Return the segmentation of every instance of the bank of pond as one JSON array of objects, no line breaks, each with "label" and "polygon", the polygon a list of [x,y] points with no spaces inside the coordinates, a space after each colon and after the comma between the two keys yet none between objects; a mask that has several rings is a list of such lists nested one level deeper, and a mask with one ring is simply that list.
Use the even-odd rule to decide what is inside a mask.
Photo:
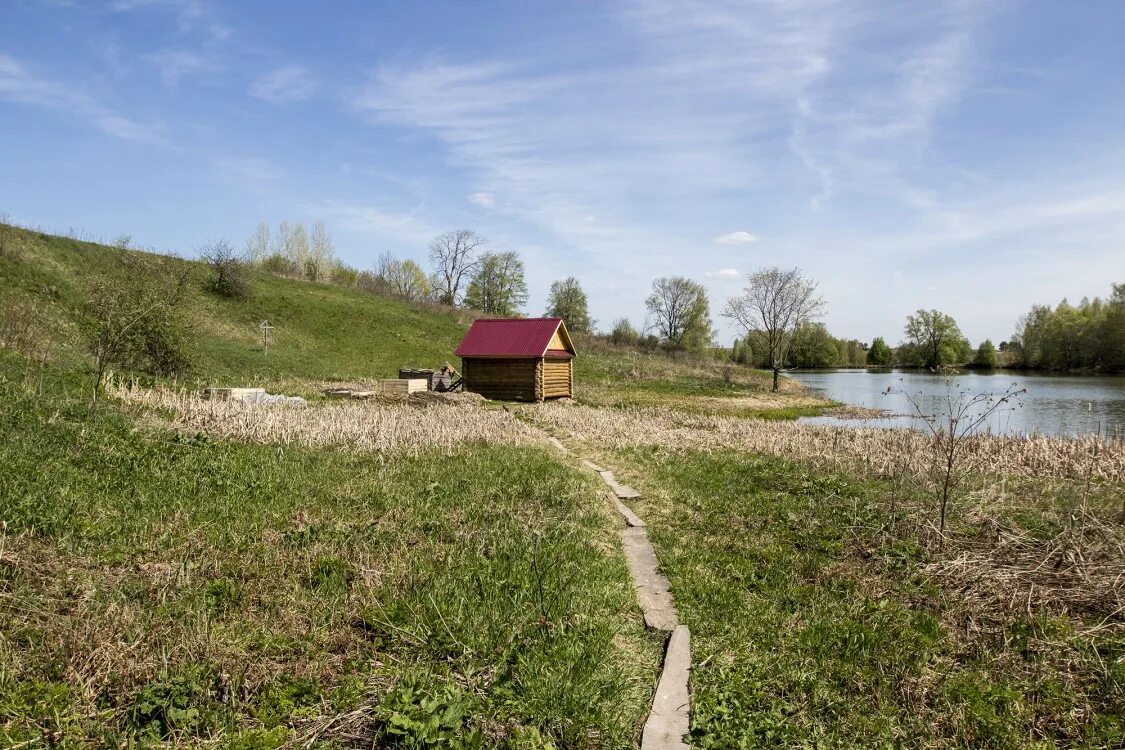
[{"label": "bank of pond", "polygon": [[802,418],[804,422],[840,426],[925,428],[918,412],[939,417],[947,412],[950,399],[985,394],[1002,394],[1012,388],[1025,391],[1011,403],[996,411],[984,427],[994,433],[1017,434],[1041,434],[1059,436],[1101,435],[1111,439],[1125,439],[1125,375],[1069,375],[1023,370],[968,370],[951,376],[918,369],[850,369],[796,370],[787,374],[812,390],[838,402],[880,410],[885,416],[874,419],[844,419],[826,416]]}]

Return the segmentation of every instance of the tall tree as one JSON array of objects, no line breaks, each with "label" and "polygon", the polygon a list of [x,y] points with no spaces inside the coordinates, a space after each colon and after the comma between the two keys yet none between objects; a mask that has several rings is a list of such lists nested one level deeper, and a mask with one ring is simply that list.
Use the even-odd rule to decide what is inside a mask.
[{"label": "tall tree", "polygon": [[473,231],[466,229],[460,229],[437,236],[430,242],[429,251],[434,271],[436,293],[440,301],[449,305],[457,305],[461,300],[461,293],[466,281],[471,278],[478,265],[478,254],[483,250],[484,240]]},{"label": "tall tree", "polygon": [[[846,362],[846,343],[838,341],[831,336],[823,323],[807,323],[798,327],[794,333],[793,340],[787,360],[788,364],[798,368],[830,368]],[[841,344],[844,344],[844,351],[841,351]]]},{"label": "tall tree", "polygon": [[486,253],[481,257],[465,295],[464,304],[468,307],[479,310],[487,314],[505,317],[515,316],[527,301],[528,293],[524,275],[524,266],[515,250],[501,253]]},{"label": "tall tree", "polygon": [[309,239],[308,234],[303,224],[297,222],[288,234],[284,254],[298,275],[304,274],[306,265],[309,258]]},{"label": "tall tree", "polygon": [[312,281],[324,280],[330,277],[331,271],[336,264],[334,252],[334,243],[323,221],[318,220],[313,225],[309,243],[309,251],[303,270],[306,278]]},{"label": "tall tree", "polygon": [[563,319],[569,331],[577,333],[588,333],[592,330],[593,322],[589,317],[587,296],[574,276],[552,283],[549,294],[546,315]]},{"label": "tall tree", "polygon": [[816,293],[817,284],[802,274],[799,268],[783,269],[776,267],[768,267],[749,275],[743,294],[728,300],[723,315],[742,327],[748,334],[757,333],[765,347],[765,352],[773,377],[773,391],[780,389],[780,373],[786,363],[795,333],[799,327],[815,320],[823,310],[824,302]]},{"label": "tall tree", "polygon": [[893,365],[894,357],[893,352],[882,337],[875,337],[867,353],[866,362],[869,365],[879,367],[889,367]]},{"label": "tall tree", "polygon": [[990,339],[985,339],[979,346],[976,352],[972,363],[974,367],[985,369],[994,369],[997,365],[997,351]]},{"label": "tall tree", "polygon": [[256,264],[261,264],[270,254],[272,249],[271,238],[271,232],[268,223],[264,222],[260,222],[254,234],[247,240],[246,247],[246,256],[249,262]]},{"label": "tall tree", "polygon": [[431,296],[432,292],[430,281],[422,267],[416,262],[410,259],[398,260],[388,254],[381,257],[377,266],[377,272],[387,291],[408,301],[419,301],[427,299]]},{"label": "tall tree", "polygon": [[926,310],[918,309],[914,315],[909,315],[904,329],[908,343],[917,354],[919,363],[933,370],[956,362],[961,354],[965,339],[956,322],[952,317],[937,310]]},{"label": "tall tree", "polygon": [[661,277],[654,280],[652,291],[645,301],[650,318],[650,325],[668,348],[699,351],[709,344],[713,334],[709,303],[705,288],[700,284],[684,277]]}]

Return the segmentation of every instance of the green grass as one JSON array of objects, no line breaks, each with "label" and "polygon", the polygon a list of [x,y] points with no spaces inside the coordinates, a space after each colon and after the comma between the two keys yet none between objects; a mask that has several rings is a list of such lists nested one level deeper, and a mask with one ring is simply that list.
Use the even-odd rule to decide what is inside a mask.
[{"label": "green grass", "polygon": [[[185,311],[191,321],[190,370],[183,379],[191,386],[260,386],[301,395],[314,395],[322,382],[396,377],[399,367],[439,367],[447,362],[461,366],[452,354],[472,319],[465,311],[410,304],[349,288],[300,281],[251,271],[251,297],[246,300],[223,300],[204,290],[209,271],[197,261],[184,261],[192,275]],[[619,406],[663,406],[698,411],[722,409],[713,403],[700,407],[699,398],[722,399],[753,395],[766,398],[771,375],[701,355],[676,355],[623,349],[583,337],[576,361],[576,396],[592,404]],[[4,302],[18,299],[36,307],[37,338],[48,343],[52,360],[75,369],[90,365],[75,322],[90,281],[122,273],[120,249],[15,228],[16,250],[0,257],[0,328],[3,324]],[[732,405],[723,412],[733,415],[789,418],[822,411],[821,407],[805,405],[799,412]],[[268,354],[264,354],[258,324],[267,318],[274,327]]]},{"label": "green grass", "polygon": [[735,453],[635,450],[617,454],[616,465],[647,497],[635,506],[646,522],[682,617],[693,633],[693,745],[700,748],[885,747],[957,748],[1120,747],[1125,741],[1125,638],[1115,628],[1098,628],[1104,613],[1067,614],[1065,610],[1006,611],[1005,604],[978,609],[922,571],[933,555],[908,526],[898,535],[885,534],[888,484],[856,479],[782,460]]},{"label": "green grass", "polygon": [[411,458],[226,443],[144,427],[112,405],[95,423],[86,422],[84,401],[74,398],[76,375],[47,368],[41,395],[27,392],[23,361],[0,349],[0,517],[7,523],[0,540],[0,745],[30,747],[213,742],[232,747],[272,747],[310,735],[326,717],[337,721],[319,737],[323,747],[342,742],[344,729],[381,744],[409,747],[629,747],[650,700],[659,647],[644,631],[614,530],[614,520],[594,481],[542,450],[485,448]]},{"label": "green grass", "polygon": [[[191,379],[209,384],[248,385],[290,385],[304,381],[396,377],[399,367],[438,367],[452,359],[452,352],[469,324],[469,318],[458,312],[432,307],[419,307],[353,289],[304,282],[257,272],[251,274],[251,297],[245,301],[225,300],[204,291],[207,269],[197,262],[184,261],[193,272],[186,308],[192,321]],[[52,355],[61,363],[81,367],[87,360],[74,322],[88,283],[95,278],[121,273],[120,249],[17,229],[17,252],[0,257],[0,296],[36,303],[43,337],[53,340]],[[268,357],[263,354],[258,324],[267,318],[274,327]]]}]

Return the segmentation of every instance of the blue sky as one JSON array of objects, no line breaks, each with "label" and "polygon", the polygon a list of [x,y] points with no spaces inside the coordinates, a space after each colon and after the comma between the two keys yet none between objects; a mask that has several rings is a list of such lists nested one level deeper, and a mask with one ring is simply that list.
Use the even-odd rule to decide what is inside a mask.
[{"label": "blue sky", "polygon": [[819,280],[828,304],[826,322],[837,336],[899,340],[906,313],[934,306],[955,316],[971,339],[1005,339],[1029,305],[1106,294],[1125,276],[1125,2],[684,1],[542,2],[206,2],[202,0],[5,0],[0,36],[0,210],[19,223],[106,239],[128,232],[141,244],[191,254],[211,239],[242,243],[259,222],[326,220],[342,259],[364,269],[384,250],[423,261],[429,238],[450,228],[473,227],[497,250],[519,250],[527,262],[531,313],[541,313],[549,282],[573,273],[588,291],[593,315],[606,327],[618,316],[643,321],[643,299],[654,276],[682,274],[706,283],[724,341],[733,331],[716,313],[746,273],[764,265],[798,265]]}]

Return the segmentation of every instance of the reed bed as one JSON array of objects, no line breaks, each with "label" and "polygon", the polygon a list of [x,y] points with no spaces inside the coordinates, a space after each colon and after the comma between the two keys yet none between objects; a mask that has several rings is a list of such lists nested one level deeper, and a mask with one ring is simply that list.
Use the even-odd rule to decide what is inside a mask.
[{"label": "reed bed", "polygon": [[307,407],[283,405],[256,405],[233,401],[206,400],[191,392],[180,390],[133,388],[113,383],[108,390],[122,401],[160,410],[177,430],[254,443],[311,446],[341,446],[358,451],[413,455],[436,450],[448,455],[464,445],[481,444],[511,446],[546,445],[542,432],[516,419],[508,411],[470,407],[463,403],[449,404],[428,402],[423,406],[406,402],[371,401],[334,403]]},{"label": "reed bed", "polygon": [[[654,408],[602,409],[570,404],[549,404],[525,408],[524,414],[544,426],[569,433],[573,437],[616,449],[652,446],[709,450],[736,449],[826,463],[835,467],[861,468],[880,476],[930,472],[936,451],[933,436],[905,429],[828,427],[791,422],[682,413]],[[1060,438],[1037,435],[1025,436],[980,435],[964,440],[959,468],[971,474],[999,474],[1042,478],[1125,481],[1125,441],[1096,437]]]}]

